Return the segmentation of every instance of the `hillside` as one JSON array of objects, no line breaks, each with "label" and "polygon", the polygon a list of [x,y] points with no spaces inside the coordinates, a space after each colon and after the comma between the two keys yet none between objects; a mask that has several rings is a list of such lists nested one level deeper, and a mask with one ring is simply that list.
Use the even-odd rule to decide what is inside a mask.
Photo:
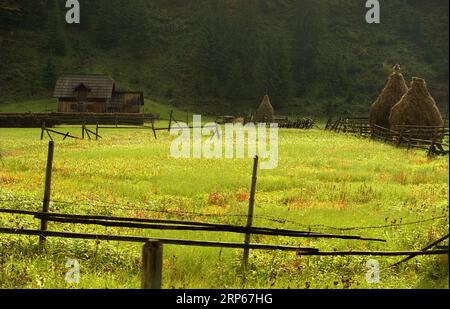
[{"label": "hillside", "polygon": [[67,72],[107,73],[116,79],[120,88],[143,90],[148,98],[186,110],[193,110],[207,114],[232,113],[246,115],[253,109],[266,91],[271,95],[275,107],[280,113],[325,116],[347,113],[356,115],[365,114],[382,87],[393,64],[401,63],[408,81],[413,76],[420,76],[426,79],[443,113],[447,110],[448,98],[448,0],[419,1],[415,0],[393,0],[382,3],[382,20],[380,25],[368,25],[364,18],[366,11],[363,1],[347,0],[334,1],[330,0],[277,0],[269,1],[247,0],[197,0],[191,1],[135,0],[131,3],[123,0],[81,1],[81,25],[67,25],[64,20],[64,1],[52,0],[10,0],[8,7],[0,5],[0,105],[23,100],[49,99],[57,75]]}]

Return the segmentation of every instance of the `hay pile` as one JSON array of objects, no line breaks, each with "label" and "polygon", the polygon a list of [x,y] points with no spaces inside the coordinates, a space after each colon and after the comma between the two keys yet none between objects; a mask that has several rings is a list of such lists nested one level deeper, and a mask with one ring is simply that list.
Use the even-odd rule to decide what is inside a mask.
[{"label": "hay pile", "polygon": [[392,108],[389,120],[391,128],[395,129],[398,126],[404,125],[419,126],[442,126],[444,125],[442,117],[434,99],[433,99],[428,90],[425,80],[420,78],[414,77],[409,90],[393,108]]},{"label": "hay pile", "polygon": [[373,104],[371,108],[369,118],[369,122],[372,127],[376,125],[385,128],[389,128],[389,118],[392,107],[401,99],[408,89],[407,85],[401,71],[400,65],[397,64],[393,69],[394,71],[391,75],[385,87],[378,98]]},{"label": "hay pile", "polygon": [[271,104],[270,99],[268,95],[265,95],[263,100],[261,104],[255,113],[254,118],[253,116],[255,122],[262,122],[260,123],[267,122],[272,122],[274,117],[275,112],[273,107]]}]

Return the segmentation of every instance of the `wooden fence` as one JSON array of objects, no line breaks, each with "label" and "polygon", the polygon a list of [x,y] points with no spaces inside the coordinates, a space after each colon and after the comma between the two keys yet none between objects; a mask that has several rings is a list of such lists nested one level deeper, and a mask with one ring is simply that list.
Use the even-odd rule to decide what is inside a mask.
[{"label": "wooden fence", "polygon": [[[254,227],[253,223],[258,165],[258,157],[254,159],[250,199],[246,226],[240,226],[184,221],[146,219],[103,216],[94,216],[53,213],[49,210],[50,203],[54,149],[54,142],[49,142],[44,195],[42,211],[37,212],[13,209],[0,209],[0,213],[34,216],[40,223],[40,229],[36,230],[5,228],[0,227],[0,233],[20,235],[39,236],[39,249],[44,250],[47,237],[58,237],[78,239],[104,240],[145,243],[142,254],[143,269],[141,287],[147,289],[158,289],[162,287],[162,265],[163,245],[172,245],[244,249],[243,268],[247,267],[250,250],[269,250],[292,251],[305,256],[408,256],[399,263],[420,255],[441,255],[448,254],[448,247],[441,249],[432,249],[447,239],[448,235],[420,251],[345,251],[323,252],[316,248],[262,244],[251,244],[251,235],[290,236],[288,237],[343,239],[359,241],[369,241],[382,242],[386,240],[374,238],[368,238],[352,235],[328,234],[305,231],[300,231]],[[217,232],[237,233],[245,235],[244,243],[234,243],[173,239],[154,239],[145,237],[75,233],[69,232],[48,231],[48,222],[63,224],[78,224],[139,229]]]},{"label": "wooden fence", "polygon": [[297,129],[305,129],[305,130],[314,128],[316,126],[316,122],[314,119],[310,118],[300,118],[296,120],[290,120],[286,118],[284,121],[278,121],[279,126],[280,128]]},{"label": "wooden fence", "polygon": [[441,155],[449,155],[449,145],[448,141],[449,137],[449,128],[445,127],[407,126],[408,125],[398,126],[392,129],[384,128],[376,125],[371,127],[367,118],[350,118],[342,117],[334,121],[330,119],[325,126],[325,130],[333,131],[339,133],[350,133],[380,141],[399,147],[422,149],[427,151],[428,156]]},{"label": "wooden fence", "polygon": [[40,128],[45,121],[46,126],[50,128],[59,125],[79,125],[83,124],[88,125],[96,125],[97,123],[103,125],[142,125],[159,119],[159,115],[145,114],[133,114],[111,113],[0,113],[0,127],[21,128]]}]

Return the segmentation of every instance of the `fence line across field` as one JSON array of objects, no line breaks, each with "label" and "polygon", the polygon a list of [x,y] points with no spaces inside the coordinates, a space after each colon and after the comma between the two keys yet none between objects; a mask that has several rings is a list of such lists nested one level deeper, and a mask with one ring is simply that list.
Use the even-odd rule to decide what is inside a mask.
[{"label": "fence line across field", "polygon": [[339,133],[349,133],[381,141],[385,143],[392,144],[397,147],[406,147],[408,150],[412,148],[427,150],[427,154],[430,158],[436,155],[449,155],[449,145],[448,140],[449,134],[449,130],[448,126],[417,126],[407,125],[397,126],[393,129],[384,128],[377,125],[369,125],[369,119],[364,117],[358,118],[341,117],[334,121],[330,119],[326,122],[325,130],[332,131]]},{"label": "fence line across field", "polygon": [[[297,221],[261,215],[254,215],[254,219],[264,220],[283,224],[288,223],[304,227],[310,229],[317,228],[326,230],[347,231],[352,231],[378,229],[394,228],[403,226],[416,225],[446,219],[448,220],[448,216],[443,215],[415,221],[408,222],[394,223],[382,225],[366,226],[340,227],[336,227],[319,224],[303,224]],[[97,205],[98,201],[90,201],[89,205],[93,203],[95,207],[102,207],[107,208],[113,206],[117,209],[134,211],[136,210],[141,211],[161,213],[171,215],[185,216],[212,217],[227,217],[231,218],[235,217],[242,218],[246,218],[248,215],[240,214],[213,214],[190,212],[154,210],[145,208],[141,208],[133,206],[124,207],[120,207],[120,204],[103,202],[109,205]],[[4,209],[0,208],[0,213],[21,214],[26,214],[34,216],[37,214],[41,214],[41,212],[11,209]],[[80,205],[74,202],[52,200],[51,204],[59,204],[72,206],[76,206]],[[129,221],[144,222],[151,222],[166,221],[164,220],[140,219],[138,218],[129,218]],[[0,199],[0,203],[12,203],[17,202],[17,200],[11,199]],[[31,202],[27,205],[37,206],[35,205],[43,202],[37,198],[35,202]],[[201,225],[206,225],[210,223],[195,222]],[[102,215],[97,216],[93,215],[92,218],[102,218]],[[181,221],[167,220],[174,222],[187,222],[185,221]],[[21,205],[25,205],[22,202]]]},{"label": "fence line across field", "polygon": [[295,238],[316,238],[341,239],[382,242],[386,242],[385,240],[376,238],[369,238],[353,235],[346,235],[328,234],[305,231],[298,231],[282,229],[278,229],[255,227],[246,227],[231,225],[215,224],[195,222],[189,222],[165,220],[158,220],[99,216],[93,216],[75,215],[35,212],[15,210],[8,210],[2,209],[0,213],[28,215],[34,216],[37,219],[44,220],[47,222],[70,223],[76,224],[97,225],[107,227],[114,227],[161,230],[190,231],[221,232],[226,232],[250,235],[281,236],[287,236]]}]

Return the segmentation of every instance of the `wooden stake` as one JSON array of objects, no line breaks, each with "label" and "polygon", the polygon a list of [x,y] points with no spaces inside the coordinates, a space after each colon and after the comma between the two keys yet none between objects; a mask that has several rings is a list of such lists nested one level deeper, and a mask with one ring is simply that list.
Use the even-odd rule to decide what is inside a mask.
[{"label": "wooden stake", "polygon": [[[54,151],[54,142],[50,140],[48,148],[48,155],[46,171],[45,186],[44,196],[43,203],[43,208],[42,212],[45,214],[49,212],[49,207],[51,192],[51,186],[52,170]],[[41,221],[41,226],[40,231],[47,231],[48,221],[44,217]],[[40,250],[44,249],[46,238],[41,235],[39,239],[39,246]]]},{"label": "wooden stake", "polygon": [[155,141],[157,138],[156,132],[154,124],[154,120],[152,118],[152,130],[154,135]]},{"label": "wooden stake", "polygon": [[[249,202],[249,208],[246,227],[249,229],[252,227],[253,222],[254,208],[256,188],[257,176],[258,163],[259,159],[257,155],[254,159],[253,172],[251,190]],[[244,270],[246,270],[248,265],[249,253],[250,250],[247,246],[244,250],[243,260],[243,264]],[[251,234],[252,233],[248,232],[245,237],[245,245],[249,245],[250,243],[251,238]]]},{"label": "wooden stake", "polygon": [[156,240],[150,240],[143,246],[142,261],[143,269],[142,267],[141,289],[162,289],[162,275],[163,253],[163,246],[161,242]]},{"label": "wooden stake", "polygon": [[42,122],[41,135],[41,139],[42,141],[44,137],[44,133],[46,126],[45,122]]},{"label": "wooden stake", "polygon": [[170,132],[172,124],[173,114],[173,109],[170,113],[170,117],[169,122],[168,131]]}]

